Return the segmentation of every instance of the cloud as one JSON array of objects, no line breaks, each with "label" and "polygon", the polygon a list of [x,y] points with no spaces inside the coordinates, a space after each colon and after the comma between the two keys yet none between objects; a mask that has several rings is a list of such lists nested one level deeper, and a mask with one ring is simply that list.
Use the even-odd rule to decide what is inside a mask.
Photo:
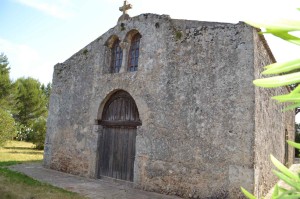
[{"label": "cloud", "polygon": [[74,15],[73,14],[70,10],[71,5],[71,1],[69,0],[52,0],[51,3],[49,1],[43,0],[14,0],[17,2],[27,6],[31,7],[54,17],[62,19],[66,19],[71,17]]},{"label": "cloud", "polygon": [[52,77],[53,69],[53,62],[41,56],[39,52],[33,48],[27,45],[23,44],[16,44],[2,38],[0,38],[0,53],[4,53],[8,58],[10,70],[10,75],[11,79],[15,80],[21,77],[32,77],[38,80],[43,83],[47,83],[51,81]]}]

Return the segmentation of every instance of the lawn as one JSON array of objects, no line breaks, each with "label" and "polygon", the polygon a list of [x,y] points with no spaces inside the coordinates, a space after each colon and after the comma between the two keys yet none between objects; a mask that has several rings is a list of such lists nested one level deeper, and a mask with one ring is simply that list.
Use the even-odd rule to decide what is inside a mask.
[{"label": "lawn", "polygon": [[78,195],[78,194],[67,191],[35,180],[27,176],[17,172],[9,170],[6,166],[7,166],[24,162],[42,161],[43,155],[43,151],[34,149],[34,145],[28,142],[10,141],[4,147],[0,147],[0,199],[83,199],[84,197]]},{"label": "lawn", "polygon": [[43,151],[41,150],[36,150],[35,151],[34,146],[32,143],[20,141],[8,141],[4,147],[0,147],[0,162],[3,162],[18,161],[22,162],[27,161],[25,162],[32,161],[42,161],[43,157]]}]

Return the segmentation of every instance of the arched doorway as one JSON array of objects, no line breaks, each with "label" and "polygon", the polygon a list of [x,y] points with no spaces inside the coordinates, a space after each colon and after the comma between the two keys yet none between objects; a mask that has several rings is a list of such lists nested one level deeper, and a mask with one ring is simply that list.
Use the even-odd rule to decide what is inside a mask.
[{"label": "arched doorway", "polygon": [[98,174],[101,176],[106,176],[122,180],[133,181],[133,175],[135,155],[136,132],[137,126],[141,125],[138,110],[134,100],[130,95],[130,94],[124,91],[119,91],[114,93],[106,103],[103,110],[102,117],[99,123],[103,126],[103,130],[100,138],[99,149],[99,169]]}]

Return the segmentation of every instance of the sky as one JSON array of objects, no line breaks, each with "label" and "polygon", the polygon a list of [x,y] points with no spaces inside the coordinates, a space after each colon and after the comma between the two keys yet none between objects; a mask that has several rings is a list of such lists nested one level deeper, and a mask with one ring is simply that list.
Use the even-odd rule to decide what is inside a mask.
[{"label": "sky", "polygon": [[[75,53],[116,25],[118,19],[121,14],[119,7],[123,5],[123,0],[0,0],[0,52],[4,53],[8,58],[10,65],[10,77],[14,80],[21,77],[32,77],[45,84],[52,81],[53,66],[57,63],[63,62]],[[287,0],[283,1],[269,0],[188,0],[181,1],[158,0],[128,0],[133,7],[128,13],[131,17],[144,13],[166,14],[175,19],[188,19],[192,20],[224,22],[236,23],[249,20],[254,21],[273,20],[281,18],[289,18],[300,19],[300,12],[295,10],[300,6],[300,0]],[[289,44],[277,38],[266,36],[268,43],[277,61],[282,62],[297,58],[299,54],[299,48],[293,44]]]}]

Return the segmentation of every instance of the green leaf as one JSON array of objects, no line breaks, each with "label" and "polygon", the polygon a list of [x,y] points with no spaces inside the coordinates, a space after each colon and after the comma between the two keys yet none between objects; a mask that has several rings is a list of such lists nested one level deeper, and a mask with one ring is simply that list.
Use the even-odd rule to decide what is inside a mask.
[{"label": "green leaf", "polygon": [[265,67],[267,69],[261,74],[277,74],[284,73],[295,70],[296,69],[300,69],[300,59],[295,59],[297,60],[294,60],[282,63],[276,63],[269,65]]},{"label": "green leaf", "polygon": [[272,194],[271,198],[275,198],[274,199],[278,197],[279,193],[278,185],[276,184],[274,188],[274,190]]},{"label": "green leaf", "polygon": [[280,197],[280,199],[299,199],[300,198],[300,194],[293,194],[295,195],[291,195]]},{"label": "green leaf", "polygon": [[284,111],[291,110],[295,110],[293,109],[300,107],[300,102],[298,103],[294,103],[293,105],[287,106],[287,107],[282,110]]},{"label": "green leaf", "polygon": [[296,190],[300,190],[300,183],[296,183],[295,180],[294,180],[286,175],[282,173],[275,170],[273,170],[274,174],[280,179],[290,186],[296,189]]},{"label": "green leaf", "polygon": [[242,187],[241,188],[241,189],[243,193],[247,198],[252,199],[256,199],[256,197],[250,193],[245,189]]},{"label": "green leaf", "polygon": [[283,19],[272,22],[268,21],[259,23],[255,22],[250,22],[252,21],[245,22],[248,24],[257,28],[264,28],[279,31],[285,31],[287,32],[292,31],[296,31],[300,30],[300,21],[290,20]]},{"label": "green leaf", "polygon": [[269,88],[283,86],[294,84],[300,82],[300,72],[298,72],[294,73],[280,76],[276,76],[267,78],[254,80],[253,83],[257,86]]},{"label": "green leaf", "polygon": [[299,180],[298,176],[292,172],[279,161],[272,155],[270,155],[271,160],[274,165],[275,165],[277,169],[283,173],[285,175],[290,178],[295,180]]},{"label": "green leaf", "polygon": [[290,92],[290,94],[294,94],[300,92],[300,85],[298,85],[295,89]]},{"label": "green leaf", "polygon": [[281,194],[278,198],[279,199],[299,199],[300,193],[295,190],[287,190]]},{"label": "green leaf", "polygon": [[287,101],[294,102],[300,102],[300,93],[295,93],[297,94],[290,94],[275,96],[271,98],[277,100],[279,101],[282,102],[289,102]]},{"label": "green leaf", "polygon": [[282,187],[278,187],[280,193],[281,192],[287,192],[288,190]]},{"label": "green leaf", "polygon": [[292,141],[287,140],[287,143],[291,146],[295,148],[300,149],[300,143],[296,143]]},{"label": "green leaf", "polygon": [[297,37],[288,33],[289,32],[274,32],[276,31],[270,33],[274,34],[273,35],[285,40],[294,44],[299,45],[300,45],[300,38]]}]

